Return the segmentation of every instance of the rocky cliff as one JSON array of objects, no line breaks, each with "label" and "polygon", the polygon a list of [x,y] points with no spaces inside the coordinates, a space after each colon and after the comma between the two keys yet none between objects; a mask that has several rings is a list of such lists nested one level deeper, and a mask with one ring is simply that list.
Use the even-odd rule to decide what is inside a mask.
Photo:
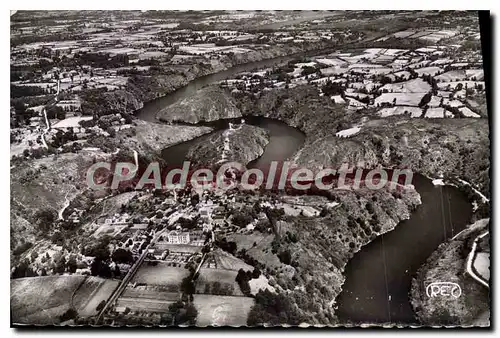
[{"label": "rocky cliff", "polygon": [[216,86],[210,86],[199,90],[193,95],[187,97],[163,109],[158,113],[157,118],[162,121],[167,122],[183,122],[193,124],[201,122],[209,122],[221,119],[227,119],[241,117],[241,112],[236,106],[235,101],[228,92]]},{"label": "rocky cliff", "polygon": [[[448,177],[460,177],[473,184],[485,195],[489,196],[489,188],[490,147],[488,119],[412,119],[403,117],[379,118],[370,110],[348,111],[345,105],[333,104],[330,99],[319,95],[317,89],[311,86],[305,85],[289,89],[277,89],[266,92],[258,98],[238,97],[238,103],[243,115],[259,115],[278,119],[302,130],[306,135],[306,141],[303,148],[297,152],[294,159],[296,163],[313,167],[327,166],[339,168],[342,163],[347,162],[352,166],[361,165],[369,168],[380,164],[385,167],[404,167],[431,177],[443,176]],[[360,126],[360,132],[348,138],[338,138],[336,132],[355,126]]]}]

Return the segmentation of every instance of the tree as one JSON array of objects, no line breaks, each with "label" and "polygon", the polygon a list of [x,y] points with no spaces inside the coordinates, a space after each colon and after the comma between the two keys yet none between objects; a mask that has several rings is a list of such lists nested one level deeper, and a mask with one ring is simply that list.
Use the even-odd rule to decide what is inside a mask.
[{"label": "tree", "polygon": [[57,118],[60,119],[64,119],[65,117],[65,113],[62,107],[56,105],[52,105],[45,108],[48,120],[49,119],[53,119]]},{"label": "tree", "polygon": [[64,314],[60,316],[60,321],[63,322],[71,319],[75,319],[78,315],[77,311],[75,309],[71,308],[69,308]]},{"label": "tree", "polygon": [[185,321],[188,322],[189,325],[194,325],[196,324],[196,320],[198,313],[197,309],[195,307],[192,303],[188,303],[185,307],[186,312],[185,315]]},{"label": "tree", "polygon": [[184,304],[181,300],[169,305],[168,312],[161,316],[161,325],[178,325],[182,324],[195,325],[198,313],[196,309],[193,304],[189,303]]},{"label": "tree", "polygon": [[266,289],[265,291],[259,291],[255,298],[255,304],[252,308],[248,316],[247,325],[252,326],[267,324],[274,326],[283,325],[281,324],[297,325],[306,320],[300,314],[295,304],[293,304],[290,298],[281,293],[275,294]]},{"label": "tree", "polygon": [[45,209],[41,209],[37,210],[34,216],[35,219],[39,230],[43,232],[46,232],[51,229],[53,224],[55,220],[55,213],[52,209],[46,208]]},{"label": "tree", "polygon": [[56,263],[56,267],[55,269],[56,273],[60,273],[61,274],[65,272],[66,266],[66,260],[64,256],[62,256],[60,260]]},{"label": "tree", "polygon": [[106,304],[106,301],[104,300],[102,300],[98,305],[96,308],[96,311],[99,312],[103,309]]},{"label": "tree", "polygon": [[192,275],[189,275],[182,280],[181,285],[181,291],[186,294],[188,295],[196,293],[195,292],[195,285],[193,281],[192,280]]},{"label": "tree", "polygon": [[108,264],[107,264],[96,258],[95,258],[91,265],[91,274],[94,276],[98,276],[106,278],[108,278],[112,276],[111,270]]},{"label": "tree", "polygon": [[127,250],[120,248],[116,250],[115,250],[112,255],[112,260],[117,263],[129,263],[133,262],[133,257],[132,253],[128,250]]},{"label": "tree", "polygon": [[75,273],[77,268],[77,264],[75,256],[71,255],[66,265],[67,265],[67,268],[68,272]]},{"label": "tree", "polygon": [[418,106],[421,108],[427,105],[430,101],[432,97],[432,93],[428,92],[422,98]]},{"label": "tree", "polygon": [[253,221],[253,217],[248,213],[240,211],[237,211],[237,212],[233,214],[232,221],[232,223],[236,225],[241,228],[245,227]]}]

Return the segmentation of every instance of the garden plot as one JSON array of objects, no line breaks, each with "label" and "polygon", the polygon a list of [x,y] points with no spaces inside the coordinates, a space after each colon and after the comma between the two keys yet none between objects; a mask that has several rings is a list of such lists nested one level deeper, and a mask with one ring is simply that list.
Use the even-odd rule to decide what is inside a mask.
[{"label": "garden plot", "polygon": [[382,93],[379,97],[375,98],[375,105],[381,105],[382,103],[386,103],[398,105],[411,106],[416,106],[420,103],[422,98],[426,93]]},{"label": "garden plot", "polygon": [[377,112],[383,118],[396,115],[411,114],[409,115],[413,118],[417,118],[421,116],[422,114],[422,109],[417,107],[396,106],[394,107],[390,107],[384,108],[382,109]]},{"label": "garden plot", "polygon": [[183,278],[187,277],[189,274],[189,270],[184,268],[175,267],[171,267],[164,263],[158,262],[159,263],[155,266],[144,264],[141,266],[131,282],[132,283],[148,284],[157,285],[177,285],[181,283]]},{"label": "garden plot", "polygon": [[218,326],[243,326],[247,324],[248,315],[254,303],[254,299],[250,297],[217,296],[213,295],[200,295],[198,294],[194,296],[194,305],[198,311],[198,315],[196,325],[202,327],[211,325]]},{"label": "garden plot", "polygon": [[403,93],[426,93],[430,91],[432,87],[431,88],[430,84],[420,78],[416,78],[408,81],[403,82],[391,83],[386,84],[380,88],[381,91],[386,90],[390,92]]}]

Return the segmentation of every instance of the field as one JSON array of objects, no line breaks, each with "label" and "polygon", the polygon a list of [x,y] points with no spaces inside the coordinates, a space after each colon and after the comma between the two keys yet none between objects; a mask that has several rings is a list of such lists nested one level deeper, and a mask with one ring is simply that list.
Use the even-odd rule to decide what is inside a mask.
[{"label": "field", "polygon": [[461,109],[460,107],[460,111],[465,117],[469,117],[478,118],[481,116],[475,113],[467,107],[462,107]]},{"label": "field", "polygon": [[420,76],[424,74],[433,76],[441,70],[441,68],[437,67],[425,67],[423,68],[415,69],[415,72]]},{"label": "field", "polygon": [[248,314],[254,302],[254,298],[246,297],[218,296],[207,295],[195,295],[194,300],[194,304],[198,312],[198,316],[196,325],[204,327],[209,325],[220,326],[239,326],[246,325]]},{"label": "field", "polygon": [[383,102],[392,103],[396,100],[396,105],[418,106],[421,100],[425,93],[384,93],[375,99],[375,105],[383,103]]},{"label": "field", "polygon": [[254,268],[243,261],[222,250],[217,250],[213,252],[214,256],[217,266],[217,268],[237,271],[242,268],[246,271],[253,271]]},{"label": "field", "polygon": [[59,316],[63,314],[70,306],[73,294],[85,280],[86,276],[47,276],[45,277],[34,277],[17,279],[11,280],[11,319],[13,323],[46,324],[54,324],[59,323]]},{"label": "field", "polygon": [[80,317],[88,317],[98,314],[96,309],[100,302],[109,298],[120,282],[116,280],[108,280],[96,277],[88,277],[75,294],[73,299],[73,303]]},{"label": "field", "polygon": [[176,301],[167,301],[154,299],[142,298],[132,298],[120,297],[117,302],[117,307],[128,307],[133,312],[166,312],[170,304],[174,303]]},{"label": "field", "polygon": [[467,78],[466,73],[464,70],[452,70],[439,75],[435,77],[437,79],[443,82],[448,82],[458,80],[464,80]]},{"label": "field", "polygon": [[239,286],[235,280],[237,275],[237,271],[233,270],[229,270],[209,268],[201,268],[200,270],[198,279],[196,285],[197,292],[205,293],[206,284],[210,284],[210,291],[207,292],[212,294],[213,290],[213,284],[217,282],[220,283],[222,288],[231,288],[232,292],[224,294],[230,294],[236,296],[242,296],[243,294]]},{"label": "field", "polygon": [[72,127],[75,128],[80,127],[79,122],[88,120],[87,121],[92,119],[92,117],[71,117],[64,119],[61,121],[52,126],[54,129],[63,128],[68,128]]},{"label": "field", "polygon": [[420,78],[415,79],[403,82],[393,83],[389,83],[380,88],[381,91],[385,89],[390,92],[409,93],[426,93],[431,90],[431,86]]},{"label": "field", "polygon": [[132,283],[140,283],[157,285],[180,284],[183,278],[189,276],[189,270],[184,268],[172,267],[167,266],[165,263],[159,262],[157,266],[152,266],[144,264],[140,267],[137,273],[131,282]]},{"label": "field", "polygon": [[381,117],[386,117],[394,115],[400,115],[405,113],[406,112],[410,113],[412,118],[416,118],[421,116],[422,114],[422,109],[417,107],[416,107],[395,106],[395,107],[381,109],[378,113]]}]

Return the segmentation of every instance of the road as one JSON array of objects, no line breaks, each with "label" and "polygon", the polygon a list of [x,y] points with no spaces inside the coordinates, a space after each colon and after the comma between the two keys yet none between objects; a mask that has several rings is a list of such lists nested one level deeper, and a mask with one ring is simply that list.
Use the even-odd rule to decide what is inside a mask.
[{"label": "road", "polygon": [[476,238],[473,243],[473,245],[468,257],[467,262],[466,270],[468,274],[481,284],[489,288],[489,283],[476,274],[473,269],[472,266],[475,259],[477,246],[478,241],[482,238],[489,234],[489,231],[486,231],[486,232],[476,237]]},{"label": "road", "polygon": [[[43,113],[46,126],[46,127],[42,133],[41,136],[41,140],[45,149],[48,149],[48,146],[46,142],[45,137],[46,133],[51,129],[51,126],[49,120],[48,121],[46,110],[44,106],[43,111]],[[57,90],[55,98],[55,99],[56,104],[59,100],[58,95],[59,97],[60,87],[60,80],[58,80],[57,85]]]},{"label": "road", "polygon": [[114,304],[117,299],[118,299],[125,289],[129,282],[134,276],[146,257],[148,253],[149,248],[154,244],[163,233],[167,229],[163,229],[154,236],[150,243],[143,251],[141,255],[129,270],[118,287],[113,293],[108,300],[103,308],[99,313],[96,319],[96,324],[100,322],[104,313],[108,310],[110,306]]}]

